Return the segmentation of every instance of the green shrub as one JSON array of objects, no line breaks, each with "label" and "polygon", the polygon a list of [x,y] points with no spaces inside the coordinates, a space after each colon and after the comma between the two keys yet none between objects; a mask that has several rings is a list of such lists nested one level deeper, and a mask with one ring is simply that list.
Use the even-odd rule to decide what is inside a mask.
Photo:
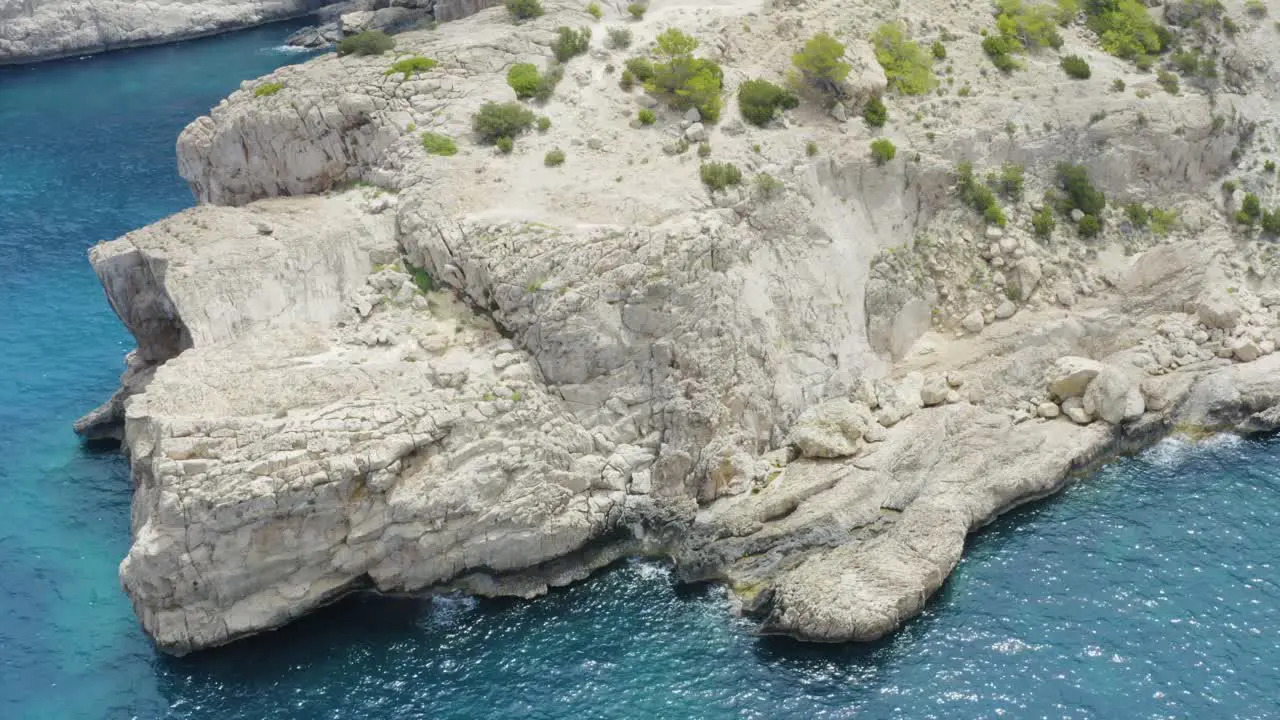
[{"label": "green shrub", "polygon": [[1246,193],[1242,202],[1241,208],[1236,215],[1237,222],[1252,225],[1261,217],[1262,213],[1260,199],[1255,193]]},{"label": "green shrub", "polygon": [[647,11],[648,7],[648,2],[633,2],[627,6],[628,13],[636,20],[642,19]]},{"label": "green shrub", "polygon": [[437,61],[433,59],[421,56],[413,56],[396,61],[388,70],[384,72],[384,76],[388,76],[399,73],[403,75],[403,79],[406,80],[419,73],[426,72],[437,66]]},{"label": "green shrub", "polygon": [[625,63],[626,71],[631,73],[635,79],[643,83],[651,80],[654,76],[654,66],[647,58],[637,57],[628,59]]},{"label": "green shrub", "polygon": [[601,6],[598,2],[594,2],[587,3],[586,10],[594,19],[599,20],[603,17],[603,11]]},{"label": "green shrub", "polygon": [[1059,25],[1066,26],[1072,23],[1080,13],[1080,4],[1079,0],[1056,0],[1056,18]]},{"label": "green shrub", "polygon": [[740,184],[742,178],[740,170],[733,163],[723,162],[707,162],[700,165],[700,176],[703,183],[711,190],[720,190],[727,187]]},{"label": "green shrub", "polygon": [[1263,213],[1261,220],[1261,228],[1264,233],[1273,236],[1280,236],[1280,208]]},{"label": "green shrub", "polygon": [[430,132],[422,133],[421,141],[424,148],[428,154],[443,156],[451,156],[457,154],[457,147],[455,141],[451,138],[441,134]]},{"label": "green shrub", "polygon": [[805,148],[806,152],[806,156],[811,157],[816,156],[818,152],[818,147],[815,141],[808,141]]},{"label": "green shrub", "polygon": [[1001,208],[997,205],[991,205],[984,211],[983,216],[984,220],[989,224],[1001,227],[1005,227],[1007,223],[1007,219]]},{"label": "green shrub", "polygon": [[1087,171],[1083,166],[1066,163],[1060,163],[1057,168],[1057,179],[1059,187],[1067,193],[1060,198],[1059,211],[1065,215],[1076,209],[1090,216],[1100,216],[1106,205],[1105,195],[1091,185]]},{"label": "green shrub", "polygon": [[991,188],[978,180],[970,162],[964,161],[957,165],[955,173],[957,184],[957,193],[961,202],[980,213],[988,223],[1004,226],[1006,221],[1005,217],[997,202],[995,195]]},{"label": "green shrub", "polygon": [[554,55],[559,62],[564,63],[576,56],[585,53],[589,47],[591,35],[591,28],[583,27],[576,30],[562,25],[557,30],[557,38],[550,44]]},{"label": "green shrub", "polygon": [[863,117],[868,126],[875,128],[883,127],[886,123],[888,119],[888,113],[887,109],[879,97],[873,96],[866,104],[863,109]]},{"label": "green shrub", "polygon": [[699,144],[697,153],[700,158],[704,158],[709,157],[712,151],[710,144],[706,142],[703,142]]},{"label": "green shrub", "polygon": [[894,159],[896,155],[896,148],[894,144],[886,138],[879,138],[870,142],[870,148],[872,156],[878,165],[882,165]]},{"label": "green shrub", "polygon": [[1260,18],[1265,17],[1268,13],[1268,9],[1263,0],[1246,0],[1245,4],[1246,12],[1250,15],[1256,18]]},{"label": "green shrub", "polygon": [[624,69],[620,76],[619,83],[619,87],[626,92],[630,92],[634,87],[636,79],[633,73],[629,70]]},{"label": "green shrub", "polygon": [[1024,186],[1024,166],[1013,163],[1004,163],[999,172],[989,173],[987,179],[988,186],[1010,201],[1017,201],[1022,198]]},{"label": "green shrub", "polygon": [[428,293],[432,291],[433,287],[433,280],[424,268],[417,267],[406,262],[406,267],[413,279],[414,284],[421,293]]},{"label": "green shrub", "polygon": [[633,39],[631,30],[624,27],[610,27],[607,31],[606,42],[606,46],[611,49],[624,49],[629,47]]},{"label": "green shrub", "polygon": [[1115,92],[1123,92],[1126,88],[1126,84],[1124,80],[1119,78],[1113,79],[1112,88]]},{"label": "green shrub", "polygon": [[512,102],[502,103],[486,102],[473,117],[473,127],[483,142],[494,143],[503,138],[513,138],[531,127],[536,119],[534,113],[520,103]]},{"label": "green shrub", "polygon": [[788,109],[796,107],[798,103],[797,97],[781,87],[763,79],[746,80],[738,87],[738,99],[740,112],[747,121],[762,127],[772,120],[779,109]]},{"label": "green shrub", "polygon": [[931,47],[931,53],[936,60],[941,60],[946,59],[947,55],[946,47],[941,40],[935,40]]},{"label": "green shrub", "polygon": [[762,172],[756,175],[754,182],[757,192],[762,196],[766,198],[773,197],[783,190],[784,184],[779,180],[770,174]]},{"label": "green shrub", "polygon": [[1097,35],[1104,50],[1117,57],[1137,61],[1160,53],[1173,41],[1170,32],[1151,17],[1145,4],[1139,0],[1086,0],[1085,11],[1088,16],[1087,25]]},{"label": "green shrub", "polygon": [[845,46],[828,33],[818,33],[808,40],[800,51],[792,55],[792,63],[806,83],[829,95],[840,95],[840,87],[852,69],[851,65],[843,61]]},{"label": "green shrub", "polygon": [[907,40],[904,28],[898,24],[883,24],[875,31],[871,38],[877,60],[884,69],[889,87],[905,95],[919,95],[928,92],[934,85],[934,78],[932,72],[932,58],[917,44]]},{"label": "green shrub", "polygon": [[384,32],[376,30],[368,30],[342,39],[337,45],[337,55],[342,56],[354,54],[359,56],[380,55],[394,48],[395,40]]},{"label": "green shrub", "polygon": [[1077,79],[1089,79],[1091,76],[1091,70],[1089,65],[1086,60],[1077,55],[1069,55],[1061,58],[1061,66],[1068,76]]},{"label": "green shrub", "polygon": [[1168,71],[1162,70],[1157,73],[1157,82],[1164,90],[1170,94],[1176,95],[1179,93],[1180,87],[1178,76]]},{"label": "green shrub", "polygon": [[1267,160],[1264,164],[1264,170],[1268,173],[1275,173],[1277,166],[1275,161],[1271,160]]},{"label": "green shrub", "polygon": [[539,0],[505,0],[504,4],[508,12],[513,20],[527,20],[539,17],[543,15],[545,11]]},{"label": "green shrub", "polygon": [[1028,48],[1051,47],[1056,49],[1062,46],[1063,40],[1056,27],[1059,22],[1059,12],[1047,4],[1024,5],[1020,0],[998,0],[996,23],[999,33],[1016,41],[1020,50]]},{"label": "green shrub", "polygon": [[497,138],[494,144],[501,153],[505,154],[509,154],[513,151],[514,145],[514,139],[508,136],[504,136]]},{"label": "green shrub", "polygon": [[1021,66],[1019,62],[1013,57],[1013,53],[1021,49],[1019,45],[1015,39],[1001,35],[994,35],[983,39],[982,48],[995,67],[1005,73],[1009,73]]},{"label": "green shrub", "polygon": [[1086,215],[1077,223],[1077,232],[1081,237],[1090,238],[1099,234],[1101,230],[1101,224],[1099,219],[1093,215]]},{"label": "green shrub", "polygon": [[1228,179],[1223,181],[1222,186],[1222,191],[1229,196],[1234,193],[1238,187],[1238,183],[1234,180]]},{"label": "green shrub", "polygon": [[280,82],[268,82],[260,85],[255,88],[254,93],[255,97],[266,97],[271,96],[277,93],[285,87],[284,83]]},{"label": "green shrub", "polygon": [[656,113],[652,110],[647,108],[643,108],[638,111],[637,117],[640,123],[647,126],[655,123],[657,118]]},{"label": "green shrub", "polygon": [[547,167],[557,167],[561,165],[565,162],[565,154],[560,148],[555,148],[554,150],[548,151],[544,157],[544,165]]},{"label": "green shrub", "polygon": [[1124,209],[1126,218],[1134,228],[1141,229],[1147,227],[1150,217],[1148,210],[1140,203],[1127,203]]},{"label": "green shrub", "polygon": [[1177,210],[1164,210],[1154,207],[1149,210],[1149,225],[1152,232],[1159,237],[1163,237],[1167,235],[1175,229],[1179,223],[1179,216]]},{"label": "green shrub", "polygon": [[1050,237],[1056,226],[1056,221],[1051,208],[1046,206],[1032,215],[1032,224],[1034,232],[1037,236],[1046,239]]},{"label": "green shrub", "polygon": [[542,81],[541,74],[533,63],[518,63],[511,66],[507,75],[507,83],[515,91],[517,98],[522,99],[530,98],[535,96]]},{"label": "green shrub", "polygon": [[652,94],[662,97],[668,106],[678,110],[697,108],[704,122],[715,123],[719,118],[722,106],[721,96],[723,73],[719,65],[709,60],[694,57],[692,53],[698,46],[697,40],[673,27],[658,35],[656,53],[661,61],[652,65],[652,77],[644,83],[646,90]]}]

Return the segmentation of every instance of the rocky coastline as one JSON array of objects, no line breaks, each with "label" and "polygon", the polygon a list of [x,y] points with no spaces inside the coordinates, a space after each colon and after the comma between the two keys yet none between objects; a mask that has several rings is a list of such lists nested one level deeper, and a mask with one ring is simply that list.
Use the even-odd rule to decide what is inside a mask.
[{"label": "rocky coastline", "polygon": [[[121,566],[121,582],[158,647],[180,655],[278,626],[352,589],[535,597],[629,554],[671,557],[681,579],[724,581],[763,631],[823,642],[875,640],[918,613],[959,562],[967,534],[1013,507],[1054,493],[1083,469],[1176,432],[1273,432],[1280,424],[1280,259],[1244,206],[1274,196],[1278,59],[1267,22],[1212,36],[1221,70],[1215,85],[1162,93],[1152,75],[1104,52],[1084,22],[1063,25],[1063,50],[1089,57],[1092,80],[1065,77],[1054,54],[1028,55],[1015,75],[989,72],[979,31],[993,26],[991,9],[929,2],[894,12],[917,39],[946,44],[934,67],[939,93],[897,93],[870,43],[881,3],[695,7],[654,3],[641,21],[608,7],[603,22],[629,28],[628,50],[578,5],[547,2],[545,15],[515,24],[499,6],[436,28],[401,33],[387,55],[318,58],[246,84],[178,138],[178,165],[202,205],[94,248],[90,259],[116,312],[138,341],[119,393],[77,427],[87,437],[119,437],[133,467],[133,546]],[[719,121],[664,107],[640,88],[619,88],[621,69],[667,27],[682,27],[722,68],[727,91],[756,76],[780,78],[790,56],[816,29],[841,27],[850,74],[834,107],[807,99],[760,127],[742,121],[732,91]],[[533,108],[548,120],[502,153],[475,140],[472,116],[487,102],[512,101],[508,69],[525,61],[548,71],[560,27],[598,27],[587,52],[565,61],[554,96]],[[962,165],[1019,178],[996,223],[966,206]],[[1039,221],[1072,186],[1073,168],[1109,200],[1092,235],[1077,208],[1062,208],[1047,235]],[[709,190],[699,173],[712,160],[743,168],[756,182]],[[882,95],[892,121],[875,127],[864,107]],[[432,153],[424,132],[456,140],[455,153]],[[426,72],[391,72],[395,61],[430,57]],[[891,137],[897,157],[869,156],[868,142]],[[1179,19],[1176,1],[1152,13]]]}]

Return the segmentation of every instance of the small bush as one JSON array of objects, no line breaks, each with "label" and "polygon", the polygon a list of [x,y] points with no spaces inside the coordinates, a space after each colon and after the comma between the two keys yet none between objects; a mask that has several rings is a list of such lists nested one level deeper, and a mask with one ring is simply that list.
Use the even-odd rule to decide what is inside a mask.
[{"label": "small bush", "polygon": [[337,45],[337,55],[342,56],[354,54],[360,56],[380,55],[394,48],[395,40],[384,32],[376,30],[369,30],[342,39]]},{"label": "small bush", "polygon": [[790,109],[798,106],[798,98],[781,87],[763,79],[746,80],[739,86],[738,93],[739,109],[745,119],[758,126],[763,126],[772,120],[779,109]]},{"label": "small bush", "polygon": [[1246,12],[1250,15],[1256,18],[1260,18],[1265,17],[1268,13],[1268,9],[1263,0],[1246,0],[1245,4]]},{"label": "small bush", "polygon": [[636,79],[633,73],[629,70],[624,69],[620,76],[619,82],[619,86],[623,91],[628,92],[632,91],[636,82]]},{"label": "small bush", "polygon": [[260,85],[255,88],[254,93],[255,97],[268,97],[277,93],[285,87],[284,83],[280,82],[268,82]]},{"label": "small bush", "polygon": [[1007,219],[1001,208],[997,205],[990,205],[983,213],[983,217],[986,222],[991,225],[995,225],[1001,227],[1005,227],[1007,223]]},{"label": "small bush", "polygon": [[1059,25],[1066,26],[1072,23],[1080,13],[1080,4],[1079,0],[1056,0],[1056,18]]},{"label": "small bush", "polygon": [[1110,54],[1137,62],[1156,55],[1166,49],[1173,39],[1169,31],[1154,20],[1141,0],[1087,0],[1085,7],[1088,16],[1087,25],[1097,35],[1104,50]]},{"label": "small bush", "polygon": [[1077,231],[1080,236],[1086,238],[1090,238],[1099,234],[1101,230],[1101,224],[1098,218],[1092,215],[1084,215],[1077,225]]},{"label": "small bush", "polygon": [[648,8],[648,2],[633,2],[627,6],[627,12],[636,20],[642,20]]},{"label": "small bush", "polygon": [[894,159],[896,155],[896,148],[894,144],[886,138],[879,138],[871,142],[870,147],[872,156],[878,165],[882,165]]},{"label": "small bush", "polygon": [[1091,69],[1087,61],[1077,55],[1070,55],[1061,58],[1061,66],[1068,76],[1077,79],[1089,79],[1091,76]]},{"label": "small bush", "polygon": [[709,157],[712,151],[710,144],[706,142],[703,142],[699,144],[697,153],[700,158],[704,158]]},{"label": "small bush", "polygon": [[839,95],[841,85],[847,77],[852,68],[850,64],[843,61],[845,46],[828,33],[818,33],[808,40],[800,51],[792,55],[792,63],[806,83],[829,95]]},{"label": "small bush", "polygon": [[505,0],[505,7],[513,20],[527,20],[539,17],[543,15],[545,11],[539,0]]},{"label": "small bush", "polygon": [[993,172],[988,175],[987,181],[989,186],[998,193],[1010,201],[1017,201],[1022,198],[1024,185],[1024,166],[1013,163],[1004,163],[998,173]]},{"label": "small bush", "polygon": [[421,137],[421,141],[424,148],[428,154],[443,156],[454,156],[457,152],[457,147],[455,141],[451,138],[441,134],[430,132],[425,132]]},{"label": "small bush", "polygon": [[1067,194],[1061,198],[1059,211],[1067,215],[1072,210],[1077,209],[1089,216],[1100,216],[1106,204],[1105,195],[1093,187],[1088,177],[1087,170],[1082,166],[1062,163],[1057,166],[1057,176],[1058,184]]},{"label": "small bush", "polygon": [[808,141],[805,148],[806,152],[806,156],[811,157],[816,156],[818,152],[818,147],[815,141]]},{"label": "small bush", "polygon": [[1050,237],[1056,226],[1056,221],[1051,208],[1046,206],[1032,215],[1032,224],[1034,232],[1037,236],[1046,239]]},{"label": "small bush", "polygon": [[1167,93],[1175,95],[1179,94],[1180,86],[1178,76],[1168,71],[1162,70],[1157,73],[1157,82]]},{"label": "small bush", "polygon": [[507,83],[515,92],[518,99],[527,99],[535,96],[542,82],[542,77],[536,66],[531,63],[518,63],[511,66],[507,75]]},{"label": "small bush", "polygon": [[1264,234],[1275,236],[1280,236],[1280,209],[1276,209],[1263,213],[1261,220],[1261,228]]},{"label": "small bush", "polygon": [[637,57],[628,59],[625,63],[626,71],[631,73],[635,79],[643,83],[651,80],[654,76],[654,66],[647,58]]},{"label": "small bush", "polygon": [[1149,211],[1149,226],[1152,232],[1159,237],[1163,237],[1167,235],[1175,229],[1179,223],[1179,216],[1177,210],[1164,210],[1152,207]]},{"label": "small bush", "polygon": [[1147,227],[1150,218],[1148,210],[1140,203],[1127,203],[1124,209],[1126,218],[1133,227],[1139,229]]},{"label": "small bush", "polygon": [[514,145],[514,139],[508,136],[498,137],[494,144],[499,151],[504,154],[509,154],[513,151]]},{"label": "small bush", "polygon": [[560,148],[556,148],[546,153],[544,157],[544,165],[547,167],[557,167],[561,165],[565,162],[565,154]]},{"label": "small bush", "polygon": [[550,44],[554,55],[559,62],[564,63],[576,56],[585,53],[589,47],[591,35],[591,28],[583,27],[576,30],[562,25],[557,30],[557,38]]},{"label": "small bush", "polygon": [[637,117],[640,123],[647,126],[652,125],[657,121],[656,113],[652,110],[647,108],[643,108],[638,111]]},{"label": "small bush", "polygon": [[1020,49],[1020,45],[1013,39],[1002,35],[998,36],[993,35],[983,39],[982,48],[995,67],[1005,73],[1009,73],[1020,67],[1020,63],[1012,56],[1014,52]]},{"label": "small bush", "polygon": [[1118,92],[1123,92],[1126,88],[1126,84],[1124,80],[1119,78],[1115,78],[1117,79],[1113,80],[1112,87],[1113,91]]},{"label": "small bush", "polygon": [[727,187],[740,184],[742,178],[740,170],[733,163],[723,162],[708,162],[700,165],[700,176],[703,183],[711,190],[721,190]]},{"label": "small bush", "polygon": [[784,184],[779,180],[770,174],[762,172],[756,175],[754,182],[757,192],[763,197],[768,198],[776,195],[783,190]]},{"label": "small bush", "polygon": [[957,194],[962,202],[981,214],[988,223],[1004,226],[1006,219],[996,200],[995,194],[990,187],[980,182],[976,177],[971,163],[966,161],[958,164],[955,173],[957,184]]},{"label": "small bush", "polygon": [[1241,208],[1236,215],[1237,222],[1251,225],[1261,218],[1262,211],[1260,199],[1255,193],[1246,193],[1242,202]]},{"label": "small bush", "polygon": [[552,122],[548,116],[539,116],[536,121],[536,125],[539,132],[545,132],[551,128]]},{"label": "small bush", "polygon": [[406,80],[416,74],[429,71],[438,65],[437,61],[433,59],[421,56],[413,56],[396,61],[388,70],[384,72],[384,76],[388,76],[399,73],[403,75],[402,79]]},{"label": "small bush", "polygon": [[1264,170],[1268,173],[1275,173],[1277,166],[1274,160],[1267,160],[1264,164]]},{"label": "small bush", "polygon": [[610,49],[626,49],[631,45],[633,37],[630,29],[623,27],[610,27],[607,31],[605,45]]},{"label": "small bush", "polygon": [[722,107],[721,95],[723,78],[723,72],[717,63],[691,55],[699,44],[696,39],[672,27],[657,36],[656,53],[662,61],[652,65],[652,76],[645,84],[646,91],[662,97],[668,106],[678,110],[697,108],[704,122],[713,123],[718,121]]},{"label": "small bush", "polygon": [[486,102],[473,117],[473,127],[483,142],[496,143],[503,138],[511,139],[523,132],[533,125],[535,118],[534,113],[521,104],[514,102],[500,103]]},{"label": "small bush", "polygon": [[864,106],[862,116],[869,127],[878,128],[883,127],[886,123],[888,119],[888,113],[887,109],[880,98],[873,96]]},{"label": "small bush", "polygon": [[908,40],[903,26],[896,24],[883,24],[875,31],[871,38],[877,60],[884,69],[889,87],[905,95],[921,95],[932,89],[934,82],[932,71],[932,58],[917,44]]},{"label": "small bush", "polygon": [[603,17],[603,11],[601,5],[597,2],[592,2],[588,3],[585,9],[594,19],[599,20]]},{"label": "small bush", "polygon": [[1224,193],[1229,196],[1234,193],[1238,187],[1238,183],[1234,180],[1228,179],[1223,181],[1221,188]]},{"label": "small bush", "polygon": [[941,60],[946,59],[947,55],[946,47],[941,40],[936,40],[931,46],[931,53],[936,60]]}]

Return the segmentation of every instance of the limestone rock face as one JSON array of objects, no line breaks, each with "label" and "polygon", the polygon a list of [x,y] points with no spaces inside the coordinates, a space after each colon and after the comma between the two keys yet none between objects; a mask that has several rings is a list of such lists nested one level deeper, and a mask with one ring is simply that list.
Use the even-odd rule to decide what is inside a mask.
[{"label": "limestone rock face", "polygon": [[816,406],[803,413],[792,428],[791,443],[798,447],[803,457],[831,458],[851,456],[857,453],[857,442],[875,420],[866,406],[844,399],[835,399]]},{"label": "limestone rock face", "polygon": [[338,0],[125,0],[2,0],[0,4],[0,64],[23,63],[168,42],[217,33],[303,15]]},{"label": "limestone rock face", "polygon": [[1088,358],[1069,356],[1058,359],[1049,370],[1046,380],[1049,392],[1060,400],[1083,396],[1089,384],[1103,370],[1103,364]]}]

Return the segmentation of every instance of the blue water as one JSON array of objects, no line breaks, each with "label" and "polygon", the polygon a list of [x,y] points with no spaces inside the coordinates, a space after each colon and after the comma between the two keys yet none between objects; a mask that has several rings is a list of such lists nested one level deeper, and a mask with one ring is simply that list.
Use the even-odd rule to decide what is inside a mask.
[{"label": "blue water", "polygon": [[71,420],[111,393],[130,341],[111,313],[84,258],[87,247],[189,205],[190,197],[174,170],[173,141],[182,126],[244,80],[297,58],[270,51],[291,28],[274,26],[199,42],[0,72],[0,338],[0,590],[0,718],[459,718],[1054,718],[1280,718],[1280,591],[1275,548],[1280,526],[1280,441],[1223,439],[1198,448],[1169,442],[1138,458],[1117,462],[1047,502],[1004,518],[974,538],[963,565],[925,615],[885,642],[861,647],[809,647],[750,635],[751,624],[730,617],[721,589],[676,587],[660,564],[625,563],[592,580],[531,603],[354,599],[278,632],[178,661],[156,654],[138,629],[116,579],[116,565],[127,549],[130,483],[126,463],[114,454],[84,450],[69,431]]}]

